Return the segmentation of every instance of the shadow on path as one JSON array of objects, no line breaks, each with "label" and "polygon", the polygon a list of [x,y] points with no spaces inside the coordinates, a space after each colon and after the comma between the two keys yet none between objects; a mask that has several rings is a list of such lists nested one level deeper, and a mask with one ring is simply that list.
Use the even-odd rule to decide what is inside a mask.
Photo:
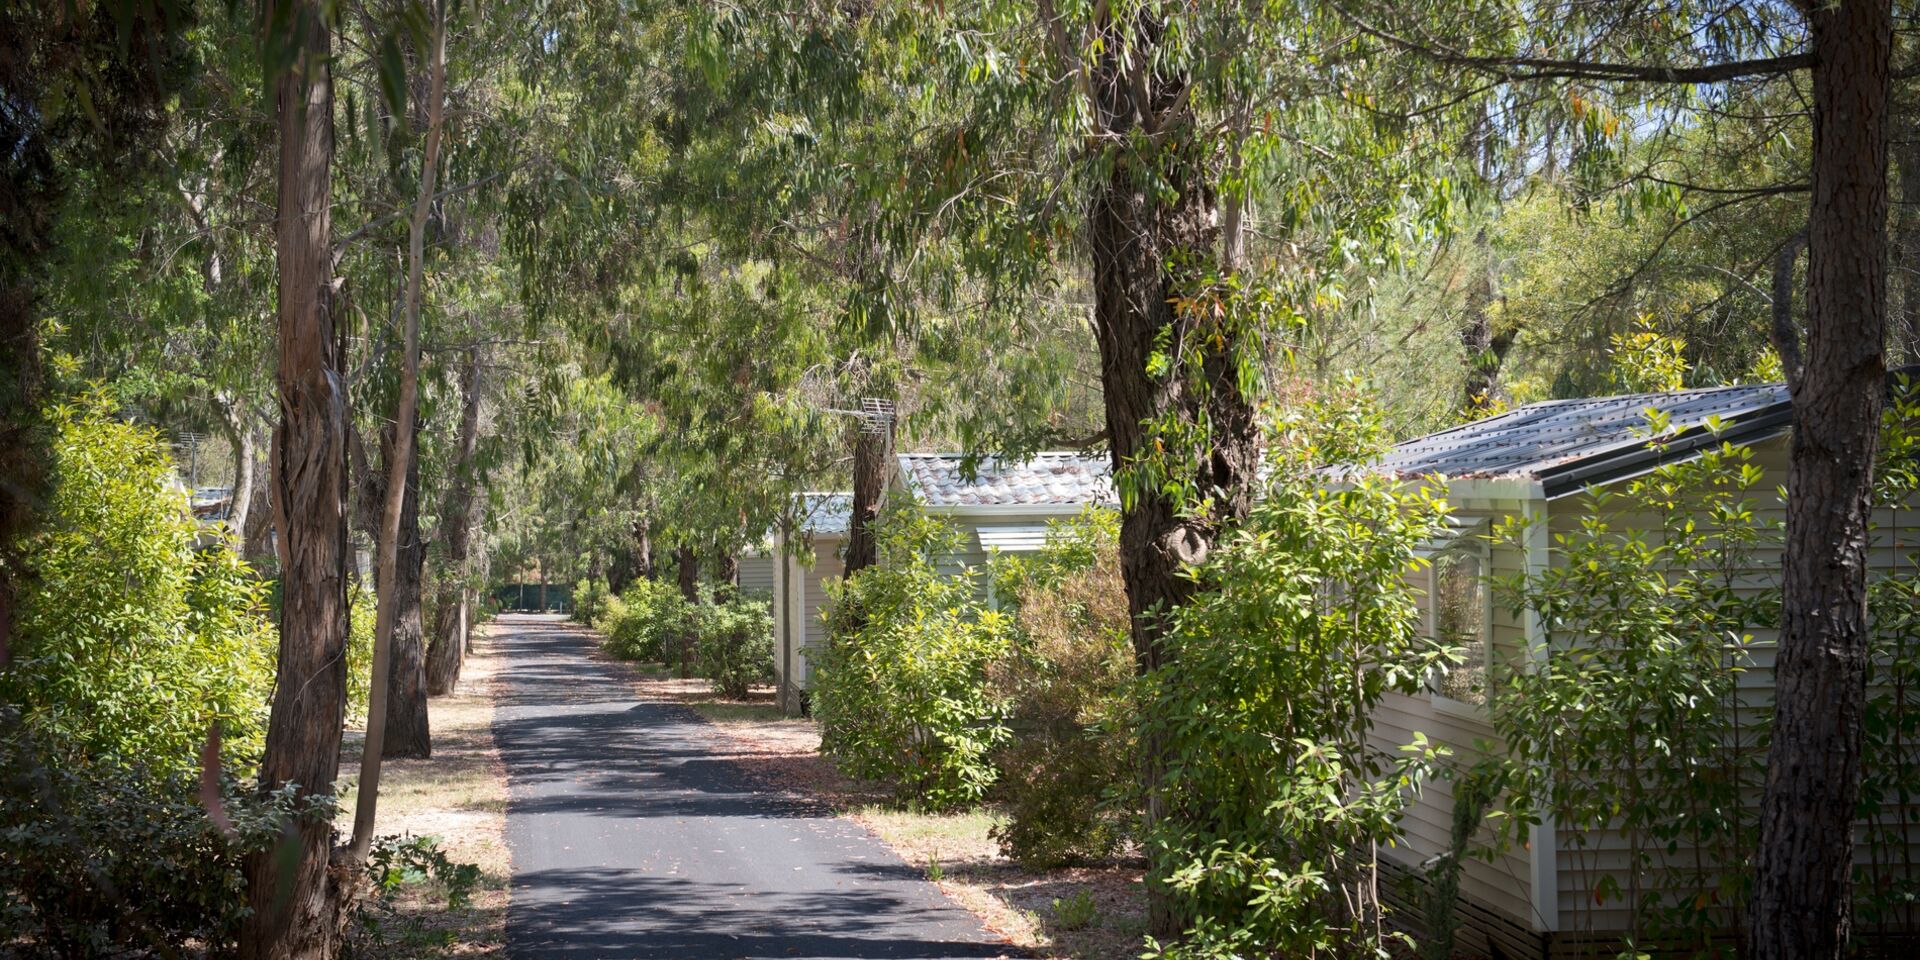
[{"label": "shadow on path", "polygon": [[955,958],[1017,955],[864,829],[806,800],[757,789],[735,764],[715,757],[713,730],[693,712],[678,705],[637,700],[620,667],[592,657],[592,636],[556,616],[510,615],[500,617],[503,662],[494,728],[511,784],[506,833],[514,862],[507,951],[512,960],[650,958]]}]

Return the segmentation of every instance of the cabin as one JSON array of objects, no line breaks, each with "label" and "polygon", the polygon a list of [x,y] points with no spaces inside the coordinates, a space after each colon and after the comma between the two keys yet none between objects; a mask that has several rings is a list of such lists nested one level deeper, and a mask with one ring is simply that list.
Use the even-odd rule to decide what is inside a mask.
[{"label": "cabin", "polygon": [[[1485,684],[1490,672],[1525,658],[1544,640],[1544,627],[1532,613],[1515,613],[1495,601],[1489,580],[1540,571],[1559,561],[1555,538],[1579,533],[1584,519],[1607,510],[1612,530],[1657,529],[1657,521],[1624,515],[1604,498],[1605,489],[1728,443],[1750,447],[1764,476],[1754,489],[1765,519],[1783,523],[1791,404],[1784,384],[1761,384],[1537,403],[1397,445],[1371,466],[1403,480],[1442,483],[1451,509],[1444,536],[1417,549],[1428,562],[1410,573],[1427,631],[1465,640],[1469,662],[1433,680],[1420,696],[1390,694],[1375,716],[1382,741],[1405,744],[1418,731],[1469,758],[1477,746],[1497,741],[1486,714]],[[1614,957],[1631,925],[1632,898],[1617,895],[1628,840],[1618,833],[1562,830],[1547,821],[1493,859],[1467,859],[1460,883],[1458,949],[1463,956],[1513,958]],[[1071,453],[1048,453],[1020,462],[984,458],[971,473],[959,454],[901,454],[893,489],[961,527],[962,548],[945,561],[953,567],[983,563],[996,550],[1033,550],[1044,542],[1047,522],[1075,514],[1089,504],[1115,505],[1108,460]],[[1387,873],[1401,877],[1385,894],[1407,920],[1420,923],[1416,882],[1425,865],[1450,848],[1454,804],[1451,781],[1427,783],[1403,819],[1404,844],[1383,852]],[[1920,545],[1920,515],[1905,508],[1876,514],[1871,564],[1876,575],[1911,574]],[[1762,710],[1771,695],[1774,634],[1760,631],[1752,668],[1741,675],[1743,697]],[[1749,589],[1778,589],[1778,553],[1754,558]],[[1522,544],[1491,538],[1488,531],[1512,517],[1531,521]],[[1903,862],[1920,849],[1868,851],[1863,841],[1862,863]],[[1648,442],[1649,412],[1667,424],[1658,444]]]},{"label": "cabin", "polygon": [[[962,532],[962,547],[937,565],[951,572],[986,562],[992,553],[1034,551],[1044,545],[1049,521],[1074,516],[1089,503],[1115,505],[1107,459],[1072,453],[1044,453],[1018,461],[982,457],[971,471],[961,454],[913,453],[899,455],[888,488],[889,500],[909,499],[925,511],[945,517]],[[803,712],[812,669],[806,653],[826,644],[827,581],[841,576],[852,505],[850,492],[802,494],[802,520],[791,535],[772,534],[768,547],[741,560],[741,587],[751,591],[764,579],[773,595],[776,685],[781,709],[791,716]]]},{"label": "cabin", "polygon": [[962,542],[953,554],[937,560],[936,567],[953,571],[985,563],[996,552],[1014,553],[1038,551],[1044,545],[1049,523],[1076,515],[1091,504],[1117,508],[1109,458],[1072,452],[1045,452],[1020,460],[983,456],[970,465],[964,454],[914,453],[897,455],[897,467],[890,486],[890,498],[909,498],[928,514],[942,517],[958,529]]},{"label": "cabin", "polygon": [[742,560],[741,588],[758,590],[763,579],[772,598],[776,696],[782,712],[796,717],[805,711],[805,694],[813,670],[806,651],[823,647],[827,638],[824,614],[828,607],[826,580],[841,577],[844,567],[842,553],[852,514],[852,493],[840,492],[815,492],[799,495],[800,517],[792,529],[773,532],[765,549]]},{"label": "cabin", "polygon": [[[1544,641],[1544,626],[1532,612],[1516,613],[1495,602],[1487,582],[1559,564],[1558,538],[1579,534],[1583,519],[1604,512],[1613,531],[1637,530],[1658,538],[1658,518],[1635,517],[1599,496],[1606,488],[1727,443],[1749,447],[1764,475],[1753,493],[1763,520],[1783,522],[1791,404],[1785,385],[1767,384],[1537,403],[1395,446],[1374,467],[1408,481],[1438,478],[1451,505],[1450,536],[1421,548],[1431,562],[1413,574],[1428,631],[1466,639],[1470,659],[1416,696],[1390,695],[1377,715],[1377,733],[1402,744],[1417,730],[1469,757],[1476,744],[1496,741],[1486,713],[1485,683],[1491,671],[1524,661]],[[1620,896],[1628,838],[1612,830],[1575,834],[1547,822],[1531,828],[1525,843],[1489,861],[1468,860],[1460,885],[1460,947],[1467,955],[1490,957],[1613,957],[1631,923],[1632,896]],[[1449,781],[1428,783],[1405,819],[1406,846],[1385,852],[1388,860],[1409,875],[1449,847],[1454,803]],[[1888,576],[1920,551],[1920,517],[1904,509],[1879,512],[1870,561],[1876,575]],[[1740,675],[1743,702],[1762,710],[1771,697],[1774,631],[1756,631],[1753,667]],[[1778,549],[1754,558],[1745,579],[1749,589],[1778,589]],[[1487,538],[1489,528],[1516,516],[1530,521],[1522,544]],[[1660,443],[1648,442],[1649,411],[1666,419]]]}]

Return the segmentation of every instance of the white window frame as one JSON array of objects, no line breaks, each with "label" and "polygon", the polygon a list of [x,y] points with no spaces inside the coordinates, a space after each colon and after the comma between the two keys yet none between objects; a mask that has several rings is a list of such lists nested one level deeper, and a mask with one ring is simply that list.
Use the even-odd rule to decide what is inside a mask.
[{"label": "white window frame", "polygon": [[[1423,589],[1420,603],[1422,628],[1427,636],[1435,637],[1437,628],[1437,593],[1438,559],[1449,554],[1467,554],[1478,560],[1481,583],[1481,667],[1486,685],[1492,683],[1494,662],[1493,598],[1489,581],[1491,574],[1491,549],[1484,537],[1486,523],[1482,521],[1470,525],[1447,542],[1420,552],[1426,562],[1422,568]],[[1485,704],[1459,700],[1440,692],[1437,675],[1429,678],[1426,686],[1429,699],[1437,712],[1484,721],[1488,712]]]}]

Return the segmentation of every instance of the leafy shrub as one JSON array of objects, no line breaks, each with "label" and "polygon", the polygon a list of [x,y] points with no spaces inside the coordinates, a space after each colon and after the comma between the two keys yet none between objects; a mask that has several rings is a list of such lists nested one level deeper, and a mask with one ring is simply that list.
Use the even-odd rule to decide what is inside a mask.
[{"label": "leafy shrub", "polygon": [[1178,945],[1149,944],[1156,957],[1377,956],[1387,951],[1373,850],[1395,841],[1412,786],[1435,765],[1441,752],[1417,733],[1401,744],[1374,728],[1374,712],[1387,692],[1417,693],[1431,671],[1459,655],[1425,639],[1406,573],[1416,562],[1414,546],[1438,534],[1444,507],[1434,494],[1361,472],[1350,483],[1331,487],[1315,468],[1335,450],[1359,464],[1384,442],[1383,431],[1363,405],[1331,403],[1300,408],[1276,427],[1268,454],[1272,479],[1244,525],[1224,536],[1196,573],[1205,589],[1171,615],[1172,661],[1149,677],[1154,706],[1142,733],[1165,746],[1164,801],[1181,814],[1157,821],[1146,840],[1157,874],[1193,927]]},{"label": "leafy shrub", "polygon": [[674,649],[692,614],[691,608],[672,583],[642,579],[634,582],[625,593],[605,604],[596,626],[605,636],[603,647],[620,659],[648,662],[662,662]]},{"label": "leafy shrub", "polygon": [[[1775,491],[1747,447],[1725,445],[1689,462],[1671,465],[1598,498],[1579,530],[1554,538],[1555,563],[1543,572],[1496,581],[1496,595],[1513,608],[1535,612],[1547,632],[1537,655],[1551,658],[1552,670],[1518,671],[1490,690],[1489,717],[1507,750],[1496,758],[1513,808],[1528,815],[1503,821],[1509,843],[1534,816],[1553,816],[1561,842],[1592,861],[1603,829],[1610,868],[1581,902],[1627,912],[1631,939],[1667,941],[1695,956],[1739,955],[1722,937],[1746,915],[1758,816],[1752,802],[1764,780],[1771,711],[1753,709],[1752,690],[1742,690],[1741,675],[1758,668],[1756,634],[1779,626],[1781,595],[1775,556],[1783,547],[1782,530],[1763,504]],[[1856,858],[1854,894],[1859,930],[1912,928],[1920,890],[1904,864],[1906,838],[1920,788],[1920,597],[1911,576],[1888,576],[1868,585],[1870,636],[1860,802],[1863,855]],[[1899,395],[1887,412],[1874,500],[1883,508],[1909,503],[1920,482],[1920,407],[1911,393]],[[1496,532],[1517,539],[1527,529],[1515,522]],[[1576,912],[1569,927],[1593,927],[1592,919]]]},{"label": "leafy shrub", "polygon": [[829,623],[830,640],[817,666],[811,701],[822,732],[822,751],[851,776],[892,784],[899,798],[939,811],[979,802],[997,776],[990,757],[1007,740],[1006,705],[986,684],[988,668],[1010,651],[1014,632],[1009,616],[985,606],[982,572],[970,568],[948,577],[937,572],[932,557],[952,553],[959,535],[951,526],[908,509],[890,511],[878,526],[879,562],[834,587]]},{"label": "leafy shrub", "polygon": [[109,757],[164,773],[191,768],[212,723],[223,725],[229,755],[243,768],[259,755],[272,683],[275,631],[264,614],[264,589],[221,538],[204,533],[190,514],[183,491],[171,486],[172,466],[154,429],[114,421],[107,397],[94,395],[53,412],[55,480],[43,527],[21,546],[25,564],[36,574],[20,605],[14,666],[0,677],[0,700],[22,707],[23,721],[64,752],[57,763],[76,764]]},{"label": "leafy shrub", "polygon": [[711,682],[716,692],[732,698],[745,698],[753,684],[771,681],[773,661],[772,617],[768,599],[762,594],[744,595],[727,589],[718,596],[705,591],[695,617],[699,673]]},{"label": "leafy shrub", "polygon": [[1012,653],[990,669],[992,692],[1009,703],[1012,738],[996,755],[1009,819],[994,831],[1005,855],[1033,869],[1108,858],[1125,841],[1138,795],[1134,697],[1135,662],[1131,648],[1129,610],[1117,558],[1118,520],[1113,512],[1096,508],[1050,528],[1044,549],[1029,557],[1003,557],[995,566],[996,595],[1017,597],[1015,616],[1018,632]]},{"label": "leafy shrub", "polygon": [[230,779],[224,786],[224,808],[237,832],[231,837],[217,829],[197,800],[194,776],[177,770],[163,775],[107,759],[79,765],[51,761],[74,751],[26,728],[17,709],[0,706],[0,942],[8,955],[62,957],[115,956],[198,940],[216,948],[231,941],[246,908],[240,861],[250,852],[267,848],[280,834],[279,824],[296,809],[290,790],[262,800]]},{"label": "leafy shrub", "polygon": [[[1756,568],[1755,551],[1773,536],[1757,505],[1763,474],[1746,448],[1726,447],[1596,496],[1578,531],[1558,538],[1556,563],[1536,575],[1495,581],[1495,595],[1514,608],[1535,610],[1545,631],[1538,655],[1551,656],[1555,670],[1517,671],[1489,688],[1489,719],[1507,746],[1507,785],[1513,807],[1554,816],[1559,838],[1583,858],[1587,841],[1615,830],[1627,837],[1627,849],[1611,853],[1626,869],[1605,875],[1585,903],[1603,909],[1628,908],[1633,938],[1673,936],[1684,943],[1741,920],[1742,890],[1722,888],[1700,868],[1746,862],[1755,824],[1740,816],[1694,816],[1698,810],[1734,811],[1761,788],[1766,753],[1743,717],[1740,675],[1752,669],[1755,631],[1778,623],[1780,594],[1775,590],[1743,590],[1737,585]],[[1705,863],[1667,855],[1681,846],[1705,852]],[[1497,532],[1518,541],[1526,527],[1516,521]],[[1513,833],[1529,818],[1501,822]],[[1654,532],[1642,528],[1650,517],[1660,525]],[[1576,914],[1568,923],[1592,928]]]},{"label": "leafy shrub", "polygon": [[606,581],[602,579],[585,578],[576,582],[571,590],[572,606],[571,619],[579,623],[592,624],[599,620],[610,594]]}]

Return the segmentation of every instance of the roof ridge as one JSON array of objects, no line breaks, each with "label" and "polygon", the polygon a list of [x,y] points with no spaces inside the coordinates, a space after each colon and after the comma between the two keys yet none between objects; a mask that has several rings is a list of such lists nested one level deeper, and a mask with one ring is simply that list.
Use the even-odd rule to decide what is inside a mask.
[{"label": "roof ridge", "polygon": [[[983,460],[1011,460],[1003,454],[991,453],[970,454],[961,452],[897,452],[896,456],[902,458],[951,460],[960,460],[974,455]],[[1019,462],[1047,457],[1062,457],[1086,460],[1105,460],[1106,458],[1096,454],[1070,450],[1047,450],[1034,452]]]}]

